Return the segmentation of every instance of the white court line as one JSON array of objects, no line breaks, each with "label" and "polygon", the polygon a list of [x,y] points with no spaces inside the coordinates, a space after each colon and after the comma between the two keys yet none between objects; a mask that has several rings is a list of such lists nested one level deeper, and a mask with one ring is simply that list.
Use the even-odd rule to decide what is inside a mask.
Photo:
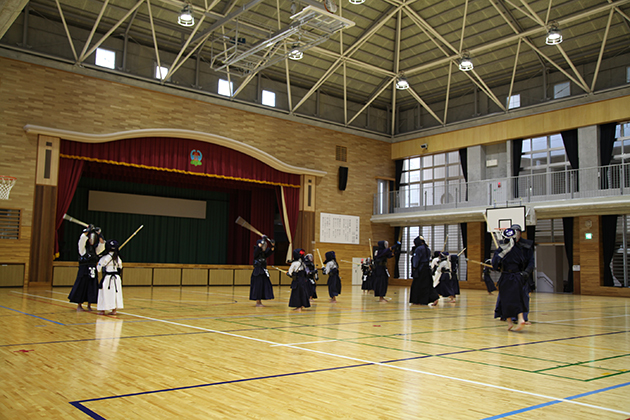
[{"label": "white court line", "polygon": [[620,318],[629,317],[630,315],[630,314],[625,314],[623,315],[615,315],[599,317],[579,318],[567,319],[563,320],[545,321],[536,321],[536,323],[547,323],[551,324],[555,323],[559,323],[575,321],[596,320],[606,319],[611,318]]},{"label": "white court line", "polygon": [[308,344],[315,344],[331,342],[336,342],[339,340],[325,340],[321,341],[305,342],[300,343],[282,344],[276,344],[271,346],[271,347],[275,347],[288,346],[288,347],[293,346]]},{"label": "white court line", "polygon": [[[378,362],[342,355],[305,348],[294,345],[288,345],[265,340],[196,326],[170,321],[124,312],[117,312],[120,314],[141,318],[164,323],[228,336],[232,337],[245,339],[275,346],[282,346],[322,355],[334,357],[361,363],[368,364],[431,376],[465,383],[475,385],[537,397],[554,401],[563,402],[600,410],[626,415],[630,415],[630,412],[626,412],[608,408],[550,396],[491,384],[444,375]],[[20,293],[29,296],[34,296],[46,299],[68,303],[68,302],[36,295]]]}]

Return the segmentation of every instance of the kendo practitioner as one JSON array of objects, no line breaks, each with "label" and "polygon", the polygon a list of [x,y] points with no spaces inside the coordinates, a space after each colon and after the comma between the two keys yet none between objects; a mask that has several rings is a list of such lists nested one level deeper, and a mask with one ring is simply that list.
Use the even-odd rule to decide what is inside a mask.
[{"label": "kendo practitioner", "polygon": [[[503,231],[504,242],[495,251],[492,261],[492,265],[495,270],[501,271],[501,275],[498,281],[499,292],[495,310],[495,317],[508,322],[508,330],[520,331],[526,324],[523,314],[529,311],[529,301],[525,287],[532,275],[535,266],[533,241],[521,238],[522,229],[520,225],[516,224]],[[517,325],[514,329],[513,318],[517,319]]]},{"label": "kendo practitioner", "polygon": [[97,266],[97,271],[103,275],[99,285],[97,309],[100,315],[104,315],[106,311],[111,311],[111,315],[115,315],[117,310],[123,308],[122,279],[122,260],[119,254],[119,243],[115,240],[108,240],[106,243],[106,252],[100,259]]},{"label": "kendo practitioner", "polygon": [[[486,266],[484,266],[483,275],[483,279],[486,285],[489,294],[492,294],[494,290],[495,292],[497,289],[493,280],[490,273],[494,270],[490,267]],[[491,265],[492,261],[491,259],[487,259],[484,264]]]},{"label": "kendo practitioner", "polygon": [[336,256],[334,251],[330,251],[325,254],[324,268],[322,269],[323,273],[328,275],[328,280],[327,284],[331,303],[337,303],[336,297],[340,294],[341,290],[341,280],[339,274],[339,268],[338,264],[336,260]]},{"label": "kendo practitioner", "polygon": [[378,248],[375,252],[374,259],[373,284],[375,296],[379,297],[379,302],[387,302],[386,295],[388,287],[388,280],[390,276],[387,267],[387,260],[394,257],[393,248],[397,247],[401,242],[398,242],[390,248],[387,241],[378,241]]},{"label": "kendo practitioner", "polygon": [[435,290],[433,286],[433,280],[430,266],[431,256],[431,251],[422,236],[419,236],[414,239],[414,246],[412,250],[412,257],[411,261],[413,282],[412,283],[410,293],[410,303],[418,305],[422,304],[432,306],[436,306],[439,301],[439,295]]},{"label": "kendo practitioner", "polygon": [[273,289],[267,268],[267,258],[274,252],[275,246],[275,241],[264,236],[257,241],[254,248],[253,267],[250,284],[250,293],[249,300],[256,300],[256,307],[263,307],[261,300],[267,300],[274,299]]},{"label": "kendo practitioner", "polygon": [[450,260],[448,252],[441,252],[438,257],[438,261],[434,275],[434,285],[436,284],[435,289],[441,296],[450,298],[450,302],[454,302],[456,290],[453,284],[451,260]]},{"label": "kendo practitioner", "polygon": [[312,254],[306,254],[304,258],[305,269],[307,276],[308,281],[307,286],[309,296],[311,301],[318,298],[316,291],[317,281],[319,280],[318,271],[316,267],[314,262],[314,258]]},{"label": "kendo practitioner", "polygon": [[361,289],[367,294],[371,290],[373,290],[373,283],[372,274],[373,270],[372,259],[368,257],[367,259],[361,261],[362,281]]},{"label": "kendo practitioner", "polygon": [[105,249],[105,241],[101,233],[101,229],[90,224],[82,232],[78,240],[79,268],[77,276],[72,289],[68,297],[69,301],[77,304],[77,311],[83,311],[82,303],[87,301],[87,307],[88,311],[92,311],[91,304],[97,304],[98,292],[98,288],[97,265],[99,261],[99,256]]},{"label": "kendo practitioner", "polygon": [[303,308],[307,308],[311,306],[307,287],[308,280],[306,270],[306,266],[304,262],[305,251],[302,249],[295,249],[292,254],[293,260],[286,274],[293,279],[291,285],[291,293],[288,306],[293,307],[296,312],[301,312]]}]

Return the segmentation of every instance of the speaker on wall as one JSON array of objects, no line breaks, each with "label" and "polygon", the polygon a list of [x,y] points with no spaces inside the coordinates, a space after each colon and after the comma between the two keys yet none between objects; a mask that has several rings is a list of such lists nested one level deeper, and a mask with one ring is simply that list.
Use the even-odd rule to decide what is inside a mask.
[{"label": "speaker on wall", "polygon": [[340,166],[339,169],[339,174],[338,178],[339,184],[338,186],[339,190],[343,191],[346,189],[348,174],[348,168],[346,167]]}]

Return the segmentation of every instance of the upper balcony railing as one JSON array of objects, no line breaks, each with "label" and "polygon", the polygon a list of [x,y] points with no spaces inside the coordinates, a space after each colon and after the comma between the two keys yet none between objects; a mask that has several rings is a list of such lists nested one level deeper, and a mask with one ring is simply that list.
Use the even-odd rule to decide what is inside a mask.
[{"label": "upper balcony railing", "polygon": [[442,184],[434,183],[427,187],[417,184],[401,187],[400,191],[394,191],[383,194],[375,194],[373,211],[375,215],[468,207],[501,207],[518,204],[569,199],[630,195],[630,162],[620,164],[572,170],[557,171],[470,182],[466,182],[462,179],[452,182]]}]

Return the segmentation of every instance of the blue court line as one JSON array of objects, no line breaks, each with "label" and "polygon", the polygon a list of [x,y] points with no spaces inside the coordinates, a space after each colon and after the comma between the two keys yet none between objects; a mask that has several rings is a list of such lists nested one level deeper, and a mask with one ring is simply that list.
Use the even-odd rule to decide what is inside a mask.
[{"label": "blue court line", "polygon": [[[564,402],[565,401],[552,401],[540,404],[509,412],[485,418],[484,420],[493,420],[500,419],[519,414],[537,409],[542,408]],[[625,382],[627,383],[620,384],[597,390],[588,392],[565,398],[563,399],[567,400],[573,400],[595,394],[623,387],[630,385],[630,382]]]},{"label": "blue court line", "polygon": [[10,308],[0,305],[0,308],[2,308],[20,313],[26,315],[43,320],[49,322],[53,323],[58,325],[65,326],[65,324],[34,315],[24,312],[14,309]]},{"label": "blue court line", "polygon": [[363,363],[361,364],[321,369],[314,370],[273,375],[219,382],[204,384],[194,385],[150,391],[126,394],[115,396],[103,397],[70,402],[71,405],[80,410],[94,419],[101,420],[106,420],[106,419],[83,405],[85,403],[108,400],[167,392],[185,390],[221,385],[248,382],[258,380],[278,378],[301,375],[305,374],[332,371],[358,367],[374,365],[374,363]]}]

